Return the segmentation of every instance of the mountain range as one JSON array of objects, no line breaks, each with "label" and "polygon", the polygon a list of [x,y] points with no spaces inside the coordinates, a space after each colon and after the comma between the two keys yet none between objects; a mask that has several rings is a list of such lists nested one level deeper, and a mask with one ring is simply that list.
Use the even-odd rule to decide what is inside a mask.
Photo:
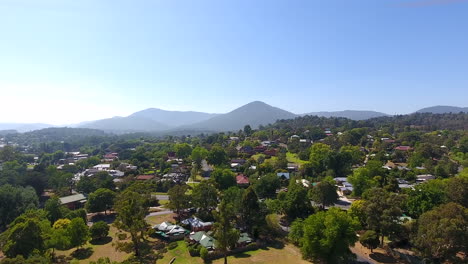
[{"label": "mountain range", "polygon": [[[350,110],[330,112],[312,112],[304,114],[297,114],[272,106],[260,101],[254,101],[224,114],[217,114],[189,111],[169,111],[156,108],[150,108],[136,112],[126,117],[116,117],[92,121],[88,121],[70,126],[72,127],[98,129],[103,131],[115,133],[146,132],[207,131],[213,132],[222,131],[235,131],[241,129],[246,125],[256,128],[261,125],[266,125],[272,123],[280,119],[289,119],[306,115],[314,115],[326,117],[343,117],[355,120],[362,120],[389,115],[384,113],[373,111],[364,111]],[[19,132],[25,132],[53,126],[46,124],[26,124],[0,123],[0,130],[15,130]],[[419,113],[429,112],[434,113],[451,113],[468,112],[468,107],[438,106],[434,106],[415,111]]]}]

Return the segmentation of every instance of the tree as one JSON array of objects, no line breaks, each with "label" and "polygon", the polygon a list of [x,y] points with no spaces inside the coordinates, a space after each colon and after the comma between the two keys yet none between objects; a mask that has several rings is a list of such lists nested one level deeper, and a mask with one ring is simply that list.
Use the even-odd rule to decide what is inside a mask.
[{"label": "tree", "polygon": [[371,254],[373,251],[373,249],[377,248],[379,244],[380,243],[378,234],[375,231],[371,230],[367,230],[359,239],[360,243],[367,248],[371,250]]},{"label": "tree", "polygon": [[63,212],[61,203],[58,197],[53,197],[49,199],[48,199],[45,204],[44,209],[47,213],[47,216],[50,222],[54,223],[59,219],[63,218]]},{"label": "tree", "polygon": [[235,174],[229,169],[225,169],[217,168],[211,173],[211,177],[218,185],[220,190],[224,190],[236,185],[236,181]]},{"label": "tree", "polygon": [[309,198],[316,203],[321,204],[323,210],[325,206],[330,206],[334,204],[338,201],[338,196],[335,185],[329,181],[322,181],[312,188],[309,192]]},{"label": "tree", "polygon": [[95,191],[88,196],[88,199],[86,204],[86,208],[88,212],[100,212],[104,211],[106,215],[107,209],[111,209],[114,204],[114,200],[116,196],[114,192],[108,189],[102,188],[100,188]]},{"label": "tree", "polygon": [[314,169],[317,173],[320,173],[326,170],[326,163],[328,156],[332,151],[330,146],[322,143],[316,143],[311,146],[310,154],[310,158],[309,159]]},{"label": "tree", "polygon": [[301,245],[301,241],[304,235],[304,220],[300,218],[297,218],[297,219],[293,221],[290,227],[290,231],[288,235],[288,239],[296,245],[300,247]]},{"label": "tree", "polygon": [[309,198],[308,199],[307,189],[301,184],[296,183],[294,179],[292,179],[288,187],[288,192],[284,195],[278,195],[278,199],[280,200],[282,205],[282,209],[289,219],[293,220],[297,218],[305,218],[310,215],[313,211]]},{"label": "tree", "polygon": [[39,203],[38,198],[34,189],[30,187],[15,187],[7,184],[0,186],[0,229],[4,228],[12,221],[17,217],[28,210],[37,208]]},{"label": "tree", "polygon": [[175,145],[176,154],[178,158],[180,158],[184,159],[190,156],[192,149],[190,145],[186,143],[179,143]]},{"label": "tree", "polygon": [[70,237],[70,243],[72,247],[80,247],[84,245],[89,239],[89,231],[88,227],[83,220],[84,219],[78,218],[73,218],[67,228],[67,231]]},{"label": "tree", "polygon": [[146,223],[145,218],[148,212],[147,202],[146,198],[142,195],[136,192],[129,190],[125,190],[117,197],[115,205],[115,209],[117,213],[117,217],[115,223],[114,223],[116,227],[129,233],[130,233],[131,238],[135,255],[135,256],[140,257],[141,240],[144,236],[144,232],[148,224]]},{"label": "tree", "polygon": [[202,181],[193,188],[192,193],[192,201],[193,205],[199,208],[200,212],[199,212],[203,219],[210,216],[211,210],[217,206],[218,202],[218,192],[216,188],[208,181]]},{"label": "tree", "polygon": [[254,187],[249,187],[243,194],[241,202],[241,217],[242,223],[246,228],[249,233],[255,236],[258,234],[258,231],[264,223],[265,214],[263,214],[260,206],[258,197],[253,188]]},{"label": "tree", "polygon": [[460,260],[456,261],[458,252],[462,252],[467,253],[468,237],[468,232],[466,227],[468,226],[468,209],[455,203],[448,203],[435,208],[433,210],[423,213],[418,220],[418,225],[416,237],[414,239],[414,243],[424,256],[432,258],[442,262],[449,259],[455,263],[461,263]]},{"label": "tree", "polygon": [[65,250],[70,248],[71,246],[71,239],[70,235],[68,231],[68,228],[71,222],[71,220],[67,219],[58,219],[53,225],[52,232],[50,238],[47,242],[47,246],[50,248],[61,250]]},{"label": "tree", "polygon": [[276,174],[272,173],[270,173],[263,176],[256,182],[255,182],[253,186],[257,195],[261,198],[272,198],[276,196],[276,190],[281,187],[280,186],[280,181]]},{"label": "tree", "polygon": [[235,215],[240,214],[240,213],[242,209],[242,200],[243,194],[245,189],[240,188],[236,186],[233,186],[222,192],[222,200],[226,201],[226,203],[231,205],[233,212]]},{"label": "tree", "polygon": [[422,214],[443,203],[446,201],[446,195],[445,188],[446,184],[441,180],[433,180],[417,185],[412,188],[415,188],[408,191],[407,208],[409,213],[412,217],[417,218]]},{"label": "tree", "polygon": [[167,205],[168,208],[176,211],[177,215],[179,220],[180,216],[180,211],[189,207],[190,197],[190,196],[186,194],[188,189],[188,185],[175,185],[175,186],[170,189],[169,188],[168,194],[169,198],[169,202]]},{"label": "tree", "polygon": [[458,203],[463,206],[468,208],[468,176],[464,176],[460,175],[455,177],[450,178],[447,182],[447,189],[446,193],[448,200]]},{"label": "tree", "polygon": [[334,207],[326,211],[319,212],[308,217],[303,223],[303,236],[301,240],[301,251],[304,258],[311,259],[320,263],[347,263],[355,258],[354,254],[350,251],[349,247],[354,245],[357,240],[356,232],[359,228],[359,223],[345,212],[342,211],[338,208]]},{"label": "tree", "polygon": [[219,166],[227,162],[228,160],[227,154],[223,148],[219,145],[214,145],[207,155],[207,161],[211,164],[217,166]]},{"label": "tree", "polygon": [[366,216],[366,221],[368,228],[377,232],[382,237],[381,246],[383,246],[384,236],[393,236],[398,233],[400,227],[399,222],[399,217],[403,215],[402,207],[406,199],[405,195],[388,192],[381,188],[372,188],[364,194],[365,203],[364,205]]},{"label": "tree", "polygon": [[29,256],[36,250],[42,251],[45,247],[45,239],[50,233],[50,223],[47,219],[45,211],[40,210],[30,210],[18,216],[10,225],[8,229],[1,235],[1,242],[2,250],[6,256],[12,258],[21,255],[25,257]]},{"label": "tree", "polygon": [[6,242],[2,249],[7,257],[14,257],[18,255],[28,256],[36,249],[42,250],[44,246],[44,240],[42,236],[40,225],[35,219],[23,221],[12,226],[9,230],[6,237]]},{"label": "tree", "polygon": [[192,150],[191,156],[190,156],[193,161],[195,164],[197,170],[200,170],[201,168],[202,161],[208,156],[208,152],[205,148],[198,146]]},{"label": "tree", "polygon": [[223,200],[218,207],[218,211],[214,210],[213,215],[216,220],[214,226],[214,237],[216,240],[216,248],[222,252],[224,256],[224,263],[227,264],[227,251],[235,245],[238,240],[240,235],[239,231],[233,228],[233,220],[234,216],[232,213],[232,207]]},{"label": "tree", "polygon": [[354,170],[352,175],[348,176],[348,180],[353,186],[353,195],[356,196],[361,196],[366,190],[370,189],[373,185],[373,181],[371,176],[370,175],[369,169],[364,167],[365,168],[359,168]]},{"label": "tree", "polygon": [[252,129],[250,125],[245,125],[244,128],[244,130],[243,130],[246,136],[250,136],[252,133]]},{"label": "tree", "polygon": [[102,221],[98,221],[91,226],[89,230],[91,238],[91,239],[96,240],[102,239],[108,236],[109,232],[109,226],[106,222]]}]

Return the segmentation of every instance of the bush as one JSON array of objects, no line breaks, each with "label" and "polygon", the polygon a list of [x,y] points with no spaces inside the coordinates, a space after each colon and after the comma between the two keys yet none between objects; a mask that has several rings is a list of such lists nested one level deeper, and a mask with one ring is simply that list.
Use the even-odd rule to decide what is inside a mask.
[{"label": "bush", "polygon": [[172,242],[168,244],[168,249],[171,250],[172,250],[178,247],[178,246],[177,242]]},{"label": "bush", "polygon": [[209,260],[208,259],[208,251],[205,247],[201,247],[200,250],[200,257],[205,261]]},{"label": "bush", "polygon": [[196,256],[199,256],[200,254],[200,246],[197,244],[193,245],[189,245],[188,248],[189,253],[192,257]]},{"label": "bush", "polygon": [[123,240],[127,239],[127,234],[125,233],[119,233],[117,236],[119,240]]},{"label": "bush", "polygon": [[101,221],[94,223],[90,228],[90,234],[92,239],[95,240],[101,239],[107,237],[109,233],[109,226],[106,222],[102,221]]}]

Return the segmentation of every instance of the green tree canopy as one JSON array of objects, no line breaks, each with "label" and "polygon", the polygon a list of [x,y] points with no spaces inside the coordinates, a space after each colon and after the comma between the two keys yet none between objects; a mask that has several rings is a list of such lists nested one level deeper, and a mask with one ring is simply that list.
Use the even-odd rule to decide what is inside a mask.
[{"label": "green tree canopy", "polygon": [[459,252],[467,253],[468,237],[468,233],[467,229],[468,223],[468,209],[455,203],[448,203],[435,208],[422,214],[417,223],[418,225],[417,234],[414,239],[414,244],[417,246],[424,256],[432,258],[442,262],[446,260],[452,261],[454,263],[461,263],[460,259],[457,260],[456,254]]},{"label": "green tree canopy", "polygon": [[337,264],[340,263],[347,263],[355,258],[354,254],[350,251],[349,247],[354,245],[357,240],[356,232],[359,228],[359,222],[350,216],[346,212],[334,207],[325,212],[321,211],[308,217],[303,223],[303,236],[301,240],[301,251],[304,258],[323,263]]},{"label": "green tree canopy", "polygon": [[88,212],[100,212],[105,211],[105,212],[113,207],[116,194],[112,191],[108,189],[104,188],[100,188],[95,191],[88,196],[88,199],[86,204],[86,208]]}]

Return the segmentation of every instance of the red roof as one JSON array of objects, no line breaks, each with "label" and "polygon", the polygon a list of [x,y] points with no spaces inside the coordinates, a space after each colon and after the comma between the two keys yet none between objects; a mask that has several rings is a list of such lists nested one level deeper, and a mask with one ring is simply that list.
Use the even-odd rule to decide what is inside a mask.
[{"label": "red roof", "polygon": [[236,176],[236,180],[237,184],[241,185],[245,184],[249,184],[249,181],[248,177],[244,176],[246,175],[241,174]]},{"label": "red roof", "polygon": [[409,146],[399,146],[394,148],[396,149],[395,150],[407,151],[413,149]]},{"label": "red roof", "polygon": [[136,178],[136,180],[150,180],[154,178],[154,176],[152,175],[138,175]]}]

